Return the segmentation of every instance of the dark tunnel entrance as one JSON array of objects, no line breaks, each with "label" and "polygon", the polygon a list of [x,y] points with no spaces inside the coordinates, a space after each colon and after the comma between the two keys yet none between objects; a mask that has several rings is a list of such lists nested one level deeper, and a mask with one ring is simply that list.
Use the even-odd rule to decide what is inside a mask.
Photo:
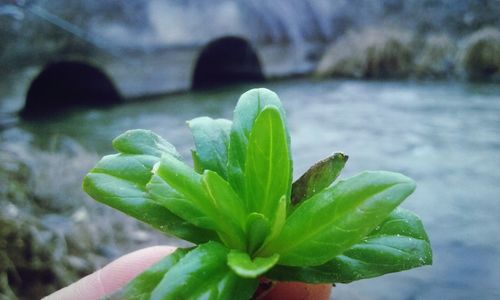
[{"label": "dark tunnel entrance", "polygon": [[20,114],[24,118],[33,118],[49,116],[70,108],[86,106],[90,107],[105,106],[118,103],[122,101],[121,97],[110,78],[102,71],[97,68],[87,63],[71,61],[49,63],[43,70],[32,82],[27,93],[25,105]]},{"label": "dark tunnel entrance", "polygon": [[257,54],[247,41],[241,38],[235,37],[224,37],[211,42],[204,48],[199,56],[194,69],[192,84],[192,89],[199,90],[223,86],[236,83],[249,82],[261,82],[265,80]]}]

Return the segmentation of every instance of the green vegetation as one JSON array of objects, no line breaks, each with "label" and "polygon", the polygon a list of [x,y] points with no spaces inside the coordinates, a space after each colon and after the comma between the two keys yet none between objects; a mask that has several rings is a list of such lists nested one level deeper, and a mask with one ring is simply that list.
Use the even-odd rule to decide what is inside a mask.
[{"label": "green vegetation", "polygon": [[112,141],[117,154],[105,156],[85,178],[83,185],[86,192],[97,200],[151,225],[159,230],[198,245],[192,248],[179,250],[138,277],[120,292],[123,297],[137,299],[249,299],[254,293],[260,276],[282,280],[298,280],[311,283],[349,282],[426,265],[432,263],[432,253],[428,237],[418,217],[408,211],[396,207],[415,190],[415,183],[405,175],[383,171],[364,172],[348,179],[336,180],[347,159],[346,155],[336,154],[312,167],[296,183],[292,184],[292,162],[290,150],[290,138],[283,108],[277,95],[266,89],[253,89],[242,95],[235,109],[233,121],[199,118],[189,122],[197,148],[193,150],[194,168],[189,167],[170,143],[148,130],[129,130]]},{"label": "green vegetation", "polygon": [[396,78],[408,76],[412,68],[413,52],[412,42],[413,38],[409,32],[392,29],[373,29],[369,28],[359,31],[350,31],[344,36],[339,39],[327,52],[319,64],[316,73],[320,76],[335,76],[361,78]]},{"label": "green vegetation", "polygon": [[466,36],[459,42],[448,34],[440,33],[430,33],[426,35],[415,35],[408,31],[383,28],[378,29],[370,28],[357,31],[350,31],[340,38],[328,49],[319,63],[316,72],[316,76],[323,77],[374,78],[403,78],[407,77],[430,78],[449,78],[454,77],[475,80],[497,81],[500,77],[500,31],[493,27],[486,27]]},{"label": "green vegetation", "polygon": [[422,78],[436,78],[449,77],[453,75],[453,71],[457,49],[456,46],[449,36],[442,34],[432,34],[426,38],[422,50],[417,55],[415,59],[415,76]]},{"label": "green vegetation", "polygon": [[490,27],[478,31],[472,34],[465,40],[465,44],[461,54],[461,66],[467,78],[474,80],[486,80],[500,78],[500,30]]}]

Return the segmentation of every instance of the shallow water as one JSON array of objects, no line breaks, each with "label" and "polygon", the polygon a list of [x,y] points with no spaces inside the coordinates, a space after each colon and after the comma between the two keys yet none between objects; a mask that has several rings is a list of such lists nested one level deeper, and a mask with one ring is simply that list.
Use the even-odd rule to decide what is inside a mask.
[{"label": "shallow water", "polygon": [[[428,231],[434,250],[434,265],[396,274],[336,287],[333,293],[336,299],[500,299],[500,128],[500,86],[490,84],[386,82],[293,80],[265,84],[280,95],[288,115],[296,177],[311,164],[335,151],[344,151],[350,158],[343,176],[349,176],[366,169],[382,169],[401,172],[415,179],[418,185],[417,191],[402,205],[420,215]],[[167,96],[145,102],[129,104],[105,110],[89,110],[39,124],[21,123],[7,134],[11,136],[22,136],[43,148],[54,150],[56,145],[69,138],[100,154],[111,152],[110,140],[122,131],[133,128],[152,129],[174,144],[187,158],[192,141],[185,121],[200,115],[230,118],[238,96],[251,86],[238,86],[217,91]]]}]

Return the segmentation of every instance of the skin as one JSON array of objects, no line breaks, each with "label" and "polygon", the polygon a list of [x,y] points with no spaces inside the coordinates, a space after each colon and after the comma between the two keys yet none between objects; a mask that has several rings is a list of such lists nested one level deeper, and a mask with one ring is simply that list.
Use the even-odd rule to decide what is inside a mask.
[{"label": "skin", "polygon": [[58,291],[42,299],[45,300],[96,300],[113,293],[118,290],[143,271],[166,256],[172,253],[177,248],[168,246],[156,246],[139,250],[125,255],[112,262],[101,269]]},{"label": "skin", "polygon": [[270,291],[256,298],[259,300],[278,300],[282,299],[293,300],[325,300],[329,299],[331,292],[332,288],[332,284],[307,284],[300,282],[276,282]]}]

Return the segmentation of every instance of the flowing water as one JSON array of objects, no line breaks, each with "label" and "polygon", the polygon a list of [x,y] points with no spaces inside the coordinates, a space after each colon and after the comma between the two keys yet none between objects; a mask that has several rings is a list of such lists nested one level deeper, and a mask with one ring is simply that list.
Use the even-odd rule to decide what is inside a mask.
[{"label": "flowing water", "polygon": [[[350,157],[343,176],[349,176],[366,169],[381,169],[401,172],[415,179],[418,185],[417,191],[402,205],[420,215],[428,231],[434,251],[434,265],[346,285],[338,284],[333,293],[335,299],[500,299],[500,117],[500,85],[435,82],[421,83],[405,82],[326,81],[294,80],[265,84],[280,95],[287,113],[292,140],[292,147],[296,177],[300,175],[308,166],[335,151],[343,151]],[[230,118],[238,96],[251,86],[237,86],[215,91],[166,96],[149,101],[132,103],[104,110],[88,110],[42,123],[21,123],[3,134],[11,137],[20,135],[42,148],[54,150],[54,145],[68,139],[76,141],[89,150],[102,154],[111,152],[110,139],[127,129],[138,128],[152,129],[177,146],[181,153],[188,157],[192,141],[185,121],[200,115]]]}]

